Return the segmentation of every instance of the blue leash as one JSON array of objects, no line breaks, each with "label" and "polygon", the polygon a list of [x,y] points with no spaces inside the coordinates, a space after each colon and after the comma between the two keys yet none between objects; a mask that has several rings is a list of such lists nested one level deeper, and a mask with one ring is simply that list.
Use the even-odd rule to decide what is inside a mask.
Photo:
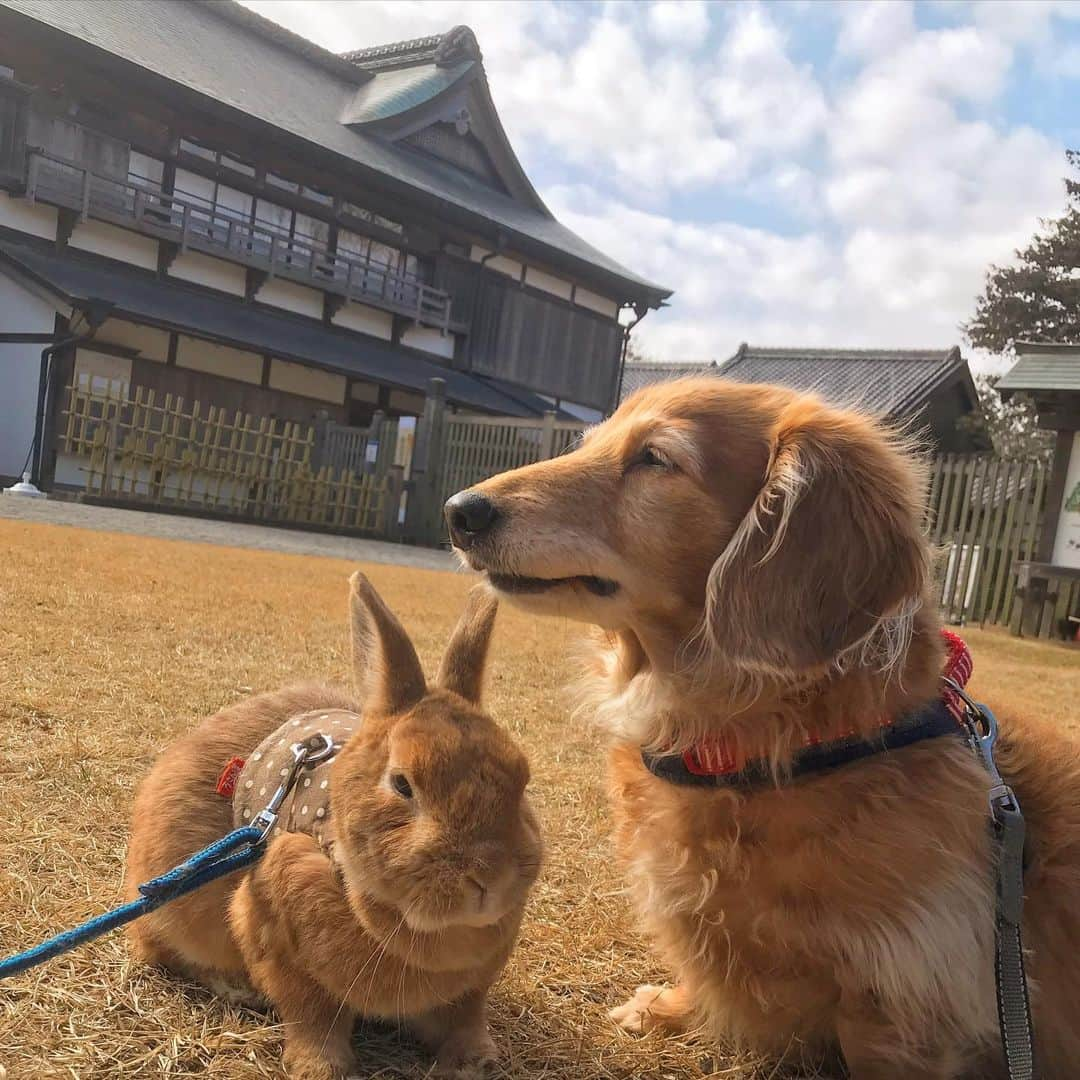
[{"label": "blue leash", "polygon": [[312,766],[333,756],[336,750],[332,738],[320,733],[292,746],[293,762],[290,771],[267,805],[250,824],[237,829],[198,852],[176,867],[138,887],[139,898],[94,918],[71,930],[63,932],[35,947],[0,962],[0,980],[19,974],[95,939],[216,880],[252,865],[265,854],[267,840],[275,825],[281,805],[296,783],[302,768]]},{"label": "blue leash", "polygon": [[61,933],[37,946],[0,962],[0,979],[17,975],[93,940],[217,879],[247,867],[256,862],[265,852],[264,829],[253,826],[246,826],[227,834],[170,871],[139,886],[139,898],[92,919],[73,929]]}]

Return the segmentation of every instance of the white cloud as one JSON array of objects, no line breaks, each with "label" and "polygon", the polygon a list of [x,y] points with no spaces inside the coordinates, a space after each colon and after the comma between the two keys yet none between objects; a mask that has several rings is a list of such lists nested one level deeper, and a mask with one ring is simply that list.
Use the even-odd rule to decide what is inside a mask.
[{"label": "white cloud", "polygon": [[844,54],[862,57],[871,57],[894,50],[901,43],[915,34],[914,6],[906,0],[885,0],[885,2],[860,3],[843,2],[836,6],[840,19],[840,30],[837,41],[838,50]]},{"label": "white cloud", "polygon": [[747,152],[773,155],[801,147],[811,140],[824,126],[828,112],[823,92],[808,67],[799,67],[790,60],[785,41],[779,28],[762,9],[755,7],[737,8],[722,48],[713,65],[717,73],[705,83],[704,92],[712,103],[721,129],[731,131],[740,149]]},{"label": "white cloud", "polygon": [[[1080,51],[1078,40],[1061,37],[1064,20],[1080,17],[1080,4],[1048,0],[1002,3],[937,3],[934,29],[921,29],[907,0],[817,6],[789,18],[792,8],[669,2],[591,6],[550,2],[492,4],[486,0],[253,0],[249,6],[336,51],[437,32],[463,22],[476,29],[499,112],[527,169],[561,179],[541,192],[562,221],[621,262],[676,290],[672,307],[645,320],[639,331],[647,348],[670,358],[726,358],[743,339],[771,345],[946,346],[957,342],[989,263],[1005,261],[1034,231],[1039,217],[1061,212],[1064,146],[1031,127],[1002,121],[1002,99],[1021,56],[1054,79]],[[817,37],[809,46],[802,36],[812,15]]]},{"label": "white cloud", "polygon": [[701,0],[658,0],[649,6],[648,21],[650,30],[661,41],[672,44],[696,46],[702,42],[709,30],[709,19],[706,4]]}]

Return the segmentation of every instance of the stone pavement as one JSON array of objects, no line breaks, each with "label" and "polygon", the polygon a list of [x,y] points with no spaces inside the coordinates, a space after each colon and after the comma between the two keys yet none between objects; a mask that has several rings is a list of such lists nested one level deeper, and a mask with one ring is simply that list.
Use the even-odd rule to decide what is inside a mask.
[{"label": "stone pavement", "polygon": [[19,497],[0,493],[0,518],[45,523],[99,531],[116,532],[245,548],[453,571],[458,568],[457,560],[447,551],[389,543],[381,541],[257,525],[226,522],[187,516],[102,507],[75,502]]}]

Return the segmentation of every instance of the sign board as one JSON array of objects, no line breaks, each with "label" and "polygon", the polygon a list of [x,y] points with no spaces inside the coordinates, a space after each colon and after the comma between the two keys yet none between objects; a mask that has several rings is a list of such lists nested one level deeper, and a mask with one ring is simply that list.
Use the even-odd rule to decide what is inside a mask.
[{"label": "sign board", "polygon": [[1080,569],[1080,432],[1075,432],[1073,438],[1071,452],[1067,468],[1064,494],[1055,539],[1052,561],[1055,565]]}]

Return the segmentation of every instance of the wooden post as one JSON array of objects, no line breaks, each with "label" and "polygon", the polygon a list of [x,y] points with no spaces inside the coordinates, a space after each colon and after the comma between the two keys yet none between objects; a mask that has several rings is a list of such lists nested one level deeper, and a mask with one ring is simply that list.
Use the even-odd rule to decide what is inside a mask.
[{"label": "wooden post", "polygon": [[407,523],[408,534],[418,542],[433,545],[437,544],[441,535],[441,506],[437,505],[441,491],[446,381],[437,377],[429,380],[423,414],[417,424],[411,471],[412,485],[409,501]]},{"label": "wooden post", "polygon": [[82,169],[83,176],[81,199],[80,221],[84,222],[88,221],[91,190],[91,175],[88,169]]},{"label": "wooden post", "polygon": [[113,463],[113,458],[117,448],[118,432],[118,410],[114,409],[113,414],[108,426],[108,435],[106,441],[102,485],[102,496],[107,497],[111,492]]},{"label": "wooden post", "polygon": [[391,541],[398,541],[400,537],[400,516],[401,498],[404,486],[404,468],[399,465],[391,465],[387,471],[385,479],[383,532],[386,540]]},{"label": "wooden post", "polygon": [[554,444],[556,411],[548,410],[543,414],[543,425],[541,431],[540,456],[538,460],[548,460],[554,456]]},{"label": "wooden post", "polygon": [[30,203],[36,202],[36,191],[38,180],[38,176],[40,165],[40,155],[36,153],[31,153],[29,157],[29,161],[26,192],[26,197]]},{"label": "wooden post", "polygon": [[311,467],[313,472],[317,473],[324,463],[329,422],[329,414],[327,410],[318,410],[315,417],[314,430],[314,439],[311,457]]},{"label": "wooden post", "polygon": [[[385,413],[381,410],[376,410],[373,415],[368,430],[364,445],[364,459],[362,465],[362,474],[366,476],[382,476],[377,466],[379,461],[383,456],[382,446],[384,433],[386,433],[388,425]],[[375,454],[371,453],[371,445],[375,443]]]}]

